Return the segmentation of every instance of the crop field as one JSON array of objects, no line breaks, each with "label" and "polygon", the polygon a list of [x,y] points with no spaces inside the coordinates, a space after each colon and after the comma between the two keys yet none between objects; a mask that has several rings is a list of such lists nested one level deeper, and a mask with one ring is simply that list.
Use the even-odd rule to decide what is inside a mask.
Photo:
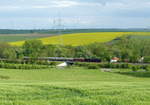
[{"label": "crop field", "polygon": [[[150,105],[150,75],[144,78],[144,72],[140,73],[141,72],[132,72],[128,69],[125,73],[125,70],[120,70],[118,74],[116,69],[112,72],[102,72],[99,70],[89,70],[82,68],[72,67],[74,68],[58,69],[54,68],[43,70],[22,70],[4,69],[0,69],[0,105]],[[146,74],[150,74],[150,73],[146,72]]]},{"label": "crop field", "polygon": [[[80,45],[84,45],[96,42],[101,42],[101,43],[110,41],[118,37],[125,35],[137,35],[146,36],[150,36],[150,32],[98,32],[94,33],[82,33],[66,34],[60,35],[43,38],[39,38],[38,40],[40,40],[45,44],[58,44],[71,45],[76,46]],[[10,44],[18,46],[20,46],[25,42],[23,41],[18,41],[16,42],[10,43]]]},{"label": "crop field", "polygon": [[40,38],[52,36],[49,34],[0,34],[0,42],[12,42],[26,40],[35,39]]}]

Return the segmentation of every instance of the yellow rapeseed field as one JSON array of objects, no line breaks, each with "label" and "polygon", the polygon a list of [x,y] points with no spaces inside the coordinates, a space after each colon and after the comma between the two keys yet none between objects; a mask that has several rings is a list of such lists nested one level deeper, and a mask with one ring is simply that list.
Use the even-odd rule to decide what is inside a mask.
[{"label": "yellow rapeseed field", "polygon": [[[71,45],[75,46],[80,45],[84,45],[96,42],[101,42],[101,43],[110,41],[116,38],[117,37],[119,37],[125,35],[150,35],[150,32],[97,32],[93,33],[82,33],[66,34],[60,35],[43,38],[37,39],[40,40],[45,44],[58,44]],[[20,46],[24,44],[23,43],[26,41],[19,41],[10,43],[12,45]]]}]

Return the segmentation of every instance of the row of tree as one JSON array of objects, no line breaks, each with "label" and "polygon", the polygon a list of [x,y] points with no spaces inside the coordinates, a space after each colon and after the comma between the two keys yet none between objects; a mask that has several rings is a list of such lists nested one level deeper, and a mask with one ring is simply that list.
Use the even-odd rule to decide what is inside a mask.
[{"label": "row of tree", "polygon": [[120,58],[121,61],[136,62],[137,62],[143,57],[145,58],[145,62],[150,62],[150,40],[146,39],[142,39],[127,37],[122,37],[107,43],[95,43],[88,45],[81,46],[77,46],[51,45],[44,45],[41,41],[37,40],[32,40],[26,41],[22,47],[18,47],[12,46],[6,43],[0,43],[0,58],[5,59],[21,59],[26,56],[27,57],[31,57],[35,58],[40,57],[62,57],[81,58],[98,58],[102,60],[103,61],[110,61],[111,58],[116,57]]}]

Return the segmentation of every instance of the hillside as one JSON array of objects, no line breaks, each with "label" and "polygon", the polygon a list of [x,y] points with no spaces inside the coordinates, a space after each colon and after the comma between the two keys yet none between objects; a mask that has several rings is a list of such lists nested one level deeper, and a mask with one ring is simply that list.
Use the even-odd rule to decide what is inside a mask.
[{"label": "hillside", "polygon": [[[58,36],[53,36],[44,38],[40,38],[37,40],[41,40],[44,44],[58,44],[71,45],[75,46],[80,45],[84,45],[96,42],[101,42],[101,43],[110,41],[118,37],[125,35],[136,35],[149,36],[150,34],[150,32],[97,32],[93,33],[80,33],[68,34],[64,34],[59,36],[57,35]],[[14,42],[10,43],[10,44],[18,46],[20,46],[25,42],[23,41],[16,41],[18,42]]]}]

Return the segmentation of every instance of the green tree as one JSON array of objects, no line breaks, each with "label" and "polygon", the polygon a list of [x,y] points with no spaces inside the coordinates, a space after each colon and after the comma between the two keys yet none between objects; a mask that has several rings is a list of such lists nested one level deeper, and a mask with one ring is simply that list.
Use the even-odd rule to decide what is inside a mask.
[{"label": "green tree", "polygon": [[25,56],[32,57],[32,58],[39,57],[41,54],[41,50],[42,52],[43,45],[42,41],[38,40],[27,40],[29,41],[25,41],[24,46],[23,44],[24,54]]},{"label": "green tree", "polygon": [[15,49],[13,47],[8,44],[3,42],[3,44],[1,41],[0,46],[0,58],[5,59],[16,59],[17,56],[16,55]]}]

